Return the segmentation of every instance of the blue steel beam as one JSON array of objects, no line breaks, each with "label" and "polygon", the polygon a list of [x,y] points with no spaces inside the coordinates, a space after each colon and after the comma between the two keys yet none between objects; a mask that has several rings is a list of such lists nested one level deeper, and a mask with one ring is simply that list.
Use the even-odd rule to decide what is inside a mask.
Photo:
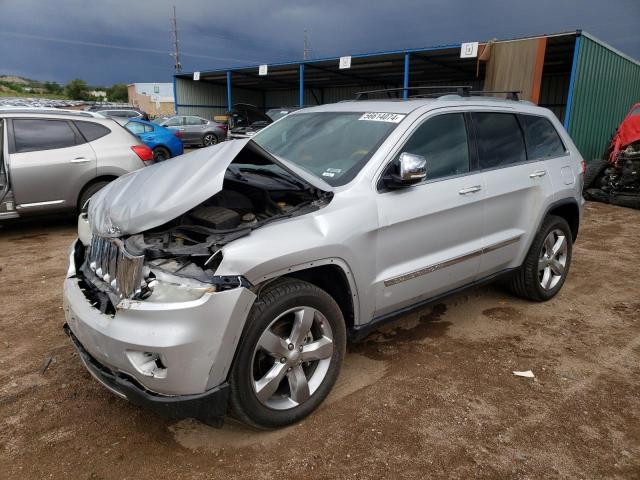
[{"label": "blue steel beam", "polygon": [[409,80],[410,58],[410,53],[406,52],[404,56],[404,68],[403,91],[403,99],[408,99],[409,89],[408,91],[409,85]]},{"label": "blue steel beam", "polygon": [[299,66],[299,106],[302,107],[304,106],[304,64],[301,63]]},{"label": "blue steel beam", "polygon": [[572,102],[573,98],[575,81],[577,72],[577,65],[579,56],[581,36],[579,34],[576,38],[573,55],[572,65],[569,84],[569,89],[567,98],[567,102],[565,110],[564,126],[567,131],[569,130],[571,113]]},{"label": "blue steel beam", "polygon": [[231,83],[232,73],[231,71],[227,71],[227,101],[228,111],[232,111],[232,102]]}]

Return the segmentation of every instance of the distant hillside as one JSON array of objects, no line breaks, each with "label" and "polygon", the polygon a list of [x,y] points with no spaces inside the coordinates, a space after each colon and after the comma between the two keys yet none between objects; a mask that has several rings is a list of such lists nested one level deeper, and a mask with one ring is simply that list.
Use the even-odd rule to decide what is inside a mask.
[{"label": "distant hillside", "polygon": [[55,82],[43,82],[13,75],[0,75],[0,96],[17,97],[39,97],[56,98],[61,99],[66,97],[62,86]]}]

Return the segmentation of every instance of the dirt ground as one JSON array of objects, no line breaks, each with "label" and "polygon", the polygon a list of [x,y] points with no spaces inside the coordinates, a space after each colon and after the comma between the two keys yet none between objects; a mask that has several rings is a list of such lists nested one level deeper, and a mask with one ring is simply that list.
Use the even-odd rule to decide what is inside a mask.
[{"label": "dirt ground", "polygon": [[[2,226],[0,234],[0,478],[121,478],[301,478],[640,478],[640,248],[640,211],[589,203],[575,250],[570,275],[561,293],[549,303],[534,304],[517,299],[494,286],[475,289],[436,306],[418,311],[369,336],[363,343],[350,346],[338,387],[319,410],[298,425],[280,431],[256,432],[230,421],[221,431],[190,420],[174,421],[162,419],[113,396],[88,375],[62,331],[61,285],[66,268],[66,250],[74,235],[74,223],[66,220]],[[511,371],[532,369],[536,379],[515,377]]]}]

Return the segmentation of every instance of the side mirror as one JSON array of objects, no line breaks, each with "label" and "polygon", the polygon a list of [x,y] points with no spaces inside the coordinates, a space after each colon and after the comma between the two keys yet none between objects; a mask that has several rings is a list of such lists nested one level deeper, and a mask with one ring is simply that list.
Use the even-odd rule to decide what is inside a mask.
[{"label": "side mirror", "polygon": [[427,177],[426,164],[426,160],[424,156],[404,152],[400,154],[397,165],[397,173],[392,173],[384,177],[384,183],[389,188],[402,188],[422,182]]}]

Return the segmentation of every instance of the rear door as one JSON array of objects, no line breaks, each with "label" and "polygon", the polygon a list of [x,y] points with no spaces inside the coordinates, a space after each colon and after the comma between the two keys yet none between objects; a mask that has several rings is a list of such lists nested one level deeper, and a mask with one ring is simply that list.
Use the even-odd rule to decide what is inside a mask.
[{"label": "rear door", "polygon": [[204,133],[206,122],[202,119],[198,117],[194,116],[186,116],[185,119],[185,125],[184,129],[183,138],[186,142],[191,144],[200,143],[202,139]]},{"label": "rear door", "polygon": [[376,235],[376,278],[374,287],[376,292],[376,318],[471,282],[476,278],[479,266],[484,217],[483,204],[484,195],[483,174],[474,171],[475,156],[469,141],[468,117],[461,112],[441,114],[428,118],[416,128],[396,153],[394,163],[402,151],[422,155],[427,159],[427,182],[400,190],[380,191],[377,197],[379,228]]},{"label": "rear door", "polygon": [[85,140],[72,122],[61,119],[46,119],[25,118],[10,120],[9,169],[12,188],[17,208],[22,213],[63,209],[75,206],[81,189],[96,175],[96,156],[92,148]]},{"label": "rear door", "polygon": [[510,268],[518,266],[538,226],[542,214],[553,197],[553,189],[545,160],[528,155],[522,126],[517,114],[494,111],[472,112],[473,122],[479,158],[479,168],[483,172],[486,189],[485,203],[486,219],[484,226],[483,253],[480,264],[480,276],[486,276]]}]

